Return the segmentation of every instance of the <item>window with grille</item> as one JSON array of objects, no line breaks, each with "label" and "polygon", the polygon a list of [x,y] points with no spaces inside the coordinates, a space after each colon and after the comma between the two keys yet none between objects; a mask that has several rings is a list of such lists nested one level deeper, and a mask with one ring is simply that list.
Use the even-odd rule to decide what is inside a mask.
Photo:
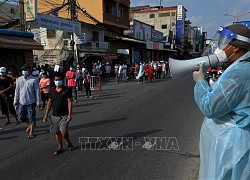
[{"label": "window with grille", "polygon": [[47,38],[52,38],[56,37],[56,30],[51,29],[47,29]]},{"label": "window with grille", "polygon": [[118,11],[118,17],[122,18],[123,16],[123,11],[124,10],[120,9]]},{"label": "window with grille", "polygon": [[167,24],[163,25],[162,24],[162,29],[167,29]]},{"label": "window with grille", "polygon": [[159,13],[159,17],[165,17],[170,16],[170,12],[167,12],[163,13]]},{"label": "window with grille", "polygon": [[11,8],[11,10],[10,8],[11,14],[16,14],[15,9]]},{"label": "window with grille", "polygon": [[150,14],[149,17],[151,18],[155,18],[155,14]]}]

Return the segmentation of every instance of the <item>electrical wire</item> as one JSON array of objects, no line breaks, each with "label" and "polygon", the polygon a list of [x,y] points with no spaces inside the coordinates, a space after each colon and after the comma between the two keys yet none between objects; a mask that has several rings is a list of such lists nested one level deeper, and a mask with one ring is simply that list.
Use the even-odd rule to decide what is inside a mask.
[{"label": "electrical wire", "polygon": [[60,6],[64,4],[58,4],[51,0],[50,1],[46,0],[42,0],[45,2],[51,5],[56,6]]},{"label": "electrical wire", "polygon": [[4,0],[6,1],[3,1],[0,5],[1,6],[9,0]]},{"label": "electrical wire", "polygon": [[70,4],[68,2],[58,7],[55,7],[52,11],[52,9],[47,11],[41,12],[44,14],[50,14],[55,11],[59,11],[65,7],[66,6]]}]

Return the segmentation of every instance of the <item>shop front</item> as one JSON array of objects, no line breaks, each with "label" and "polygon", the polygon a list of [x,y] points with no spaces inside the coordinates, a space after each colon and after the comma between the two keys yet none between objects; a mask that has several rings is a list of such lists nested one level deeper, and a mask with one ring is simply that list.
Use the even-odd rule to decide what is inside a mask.
[{"label": "shop front", "polygon": [[32,33],[17,31],[10,30],[0,29],[0,66],[11,67],[15,69],[20,69],[24,64],[28,64],[32,65],[34,59],[33,56],[33,50],[42,50],[43,46],[39,43],[37,42],[33,39],[34,35]]}]

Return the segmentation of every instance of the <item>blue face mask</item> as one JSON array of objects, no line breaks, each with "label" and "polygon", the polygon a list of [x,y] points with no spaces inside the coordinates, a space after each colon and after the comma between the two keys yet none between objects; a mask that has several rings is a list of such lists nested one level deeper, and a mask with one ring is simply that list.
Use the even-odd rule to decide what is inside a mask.
[{"label": "blue face mask", "polygon": [[57,80],[59,81],[54,81],[56,86],[62,86],[63,85],[63,81],[61,80]]},{"label": "blue face mask", "polygon": [[22,71],[22,75],[27,77],[29,74],[29,72],[27,71]]},{"label": "blue face mask", "polygon": [[74,68],[70,68],[70,71],[74,70],[72,69]]}]

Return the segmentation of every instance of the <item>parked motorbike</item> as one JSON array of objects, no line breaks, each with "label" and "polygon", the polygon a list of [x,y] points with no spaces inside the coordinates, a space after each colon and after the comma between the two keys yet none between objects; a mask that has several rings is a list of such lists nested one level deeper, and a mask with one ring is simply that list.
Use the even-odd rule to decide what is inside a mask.
[{"label": "parked motorbike", "polygon": [[223,71],[215,71],[211,70],[213,71],[207,72],[208,75],[206,79],[207,79],[207,83],[208,82],[210,87],[213,87],[214,84],[218,79],[222,72]]}]

